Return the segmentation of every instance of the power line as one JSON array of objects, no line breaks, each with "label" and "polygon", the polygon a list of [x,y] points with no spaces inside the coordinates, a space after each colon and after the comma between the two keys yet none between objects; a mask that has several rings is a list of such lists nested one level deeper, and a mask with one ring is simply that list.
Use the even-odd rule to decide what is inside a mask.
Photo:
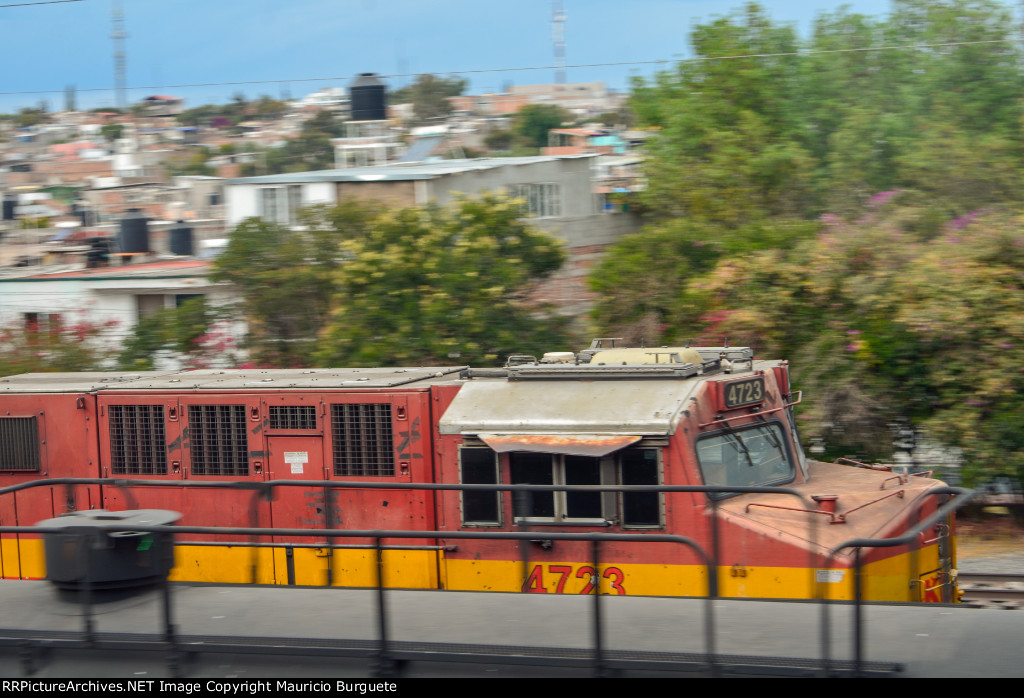
[{"label": "power line", "polygon": [[[803,57],[818,55],[844,53],[857,53],[983,45],[1016,43],[1018,39],[994,39],[988,40],[966,41],[837,49],[809,50],[769,53],[742,54],[725,56],[705,56],[701,57],[577,64],[568,65],[563,68],[588,68],[657,65],[669,63],[691,63],[760,58]],[[132,86],[128,90],[150,90],[172,88],[214,87],[269,84],[288,82],[329,82],[355,79],[356,75],[296,78],[279,78],[260,80]],[[460,75],[528,71],[545,71],[560,67],[551,65],[441,71],[436,74]],[[0,92],[0,96],[51,94],[64,92],[61,90],[36,90]],[[396,73],[392,74],[381,74],[377,77],[390,79],[417,77],[417,73]],[[114,92],[115,87],[77,89],[80,92]]]},{"label": "power line", "polygon": [[0,8],[17,7],[39,5],[57,4],[71,2],[79,2],[84,0],[44,0],[42,1],[0,5]]}]

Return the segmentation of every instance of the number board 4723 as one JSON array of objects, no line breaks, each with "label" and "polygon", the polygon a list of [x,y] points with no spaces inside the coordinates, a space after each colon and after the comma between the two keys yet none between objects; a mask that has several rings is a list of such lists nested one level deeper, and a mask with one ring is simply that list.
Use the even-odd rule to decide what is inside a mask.
[{"label": "number board 4723", "polygon": [[731,409],[763,402],[765,398],[764,377],[757,377],[722,384],[724,409]]}]

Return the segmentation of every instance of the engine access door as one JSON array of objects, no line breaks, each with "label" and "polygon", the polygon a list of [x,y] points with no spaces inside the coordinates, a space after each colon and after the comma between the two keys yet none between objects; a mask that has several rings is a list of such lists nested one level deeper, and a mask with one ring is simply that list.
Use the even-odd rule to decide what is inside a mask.
[{"label": "engine access door", "polygon": [[[416,482],[429,483],[433,481],[432,458],[431,399],[426,390],[385,393],[340,393],[328,396],[326,409],[330,426],[325,436],[327,444],[327,478],[335,483],[356,482],[394,486]],[[380,489],[361,487],[334,490],[332,515],[340,528],[359,530],[435,530],[434,496],[432,491],[398,488]],[[412,588],[437,588],[438,582],[436,539],[394,539],[383,540],[384,584],[389,587]],[[372,549],[352,547],[336,551],[334,559],[335,583],[347,586],[373,586],[377,584],[376,553]],[[373,539],[348,539],[351,545],[371,546]]]},{"label": "engine access door", "polygon": [[[324,453],[325,403],[322,395],[307,393],[288,393],[264,398],[261,403],[262,419],[261,426],[266,436],[267,450],[265,454],[269,481],[301,481],[308,484],[293,486],[275,486],[272,492],[272,520],[275,528],[307,529],[313,531],[337,527],[333,516],[332,493],[322,486],[326,478]],[[273,550],[275,577],[278,584],[331,585],[333,578],[330,554],[330,540],[322,536],[291,537],[275,536]]]}]

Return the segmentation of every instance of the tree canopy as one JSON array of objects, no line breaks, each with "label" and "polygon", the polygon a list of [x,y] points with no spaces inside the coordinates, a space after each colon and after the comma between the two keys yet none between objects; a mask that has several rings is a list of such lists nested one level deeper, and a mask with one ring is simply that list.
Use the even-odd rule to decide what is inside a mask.
[{"label": "tree canopy", "polygon": [[219,309],[210,306],[203,295],[185,301],[173,309],[165,308],[141,318],[125,341],[117,358],[118,368],[122,370],[153,370],[160,355],[164,354],[169,359],[179,361],[191,368],[206,368],[216,365],[233,365],[238,362],[235,341],[230,330],[231,318]]},{"label": "tree canopy", "polygon": [[686,61],[649,79],[636,79],[630,104],[641,125],[658,128],[649,145],[647,168],[649,186],[643,196],[645,208],[658,217],[686,216],[726,227],[740,226],[758,218],[777,216],[813,217],[827,211],[846,211],[874,193],[902,187],[926,193],[929,204],[952,216],[988,203],[1023,201],[1020,189],[1012,186],[1012,173],[1020,170],[1021,121],[1024,105],[1018,98],[1022,80],[1016,27],[1006,7],[989,0],[897,0],[888,19],[874,19],[842,10],[817,17],[811,39],[800,42],[791,26],[774,23],[760,6],[750,2],[743,10],[696,27],[690,37],[697,60]]},{"label": "tree canopy", "polygon": [[563,109],[555,105],[539,104],[528,104],[519,109],[514,116],[512,130],[517,135],[523,140],[524,144],[530,147],[543,147],[548,145],[548,133],[551,129],[561,127],[564,123],[572,121],[571,115]]},{"label": "tree canopy", "polygon": [[1020,251],[1024,246],[1023,190],[1015,185],[1024,170],[1022,78],[1019,30],[1006,6],[987,0],[896,0],[888,18],[870,18],[843,10],[818,16],[811,38],[801,42],[791,27],[773,22],[757,4],[693,28],[694,59],[635,83],[630,105],[639,124],[652,130],[645,164],[647,188],[635,196],[648,217],[645,229],[613,246],[589,279],[599,298],[593,316],[599,332],[663,343],[689,339],[752,344],[759,354],[793,359],[794,387],[807,389],[803,433],[834,455],[890,458],[893,424],[926,430],[945,445],[962,449],[968,477],[1024,473],[1020,452],[1024,415],[1016,373],[1008,367],[1024,344]]},{"label": "tree canopy", "polygon": [[494,364],[513,352],[542,352],[564,341],[559,322],[541,314],[542,309],[526,301],[530,285],[556,271],[565,259],[561,246],[554,238],[522,221],[523,209],[512,200],[493,195],[477,199],[465,198],[446,208],[432,206],[384,212],[369,228],[367,235],[343,240],[341,250],[347,261],[335,268],[335,306],[316,355],[322,365],[367,365]]},{"label": "tree canopy", "polygon": [[412,103],[414,114],[418,121],[426,121],[445,118],[451,114],[453,110],[449,98],[461,95],[468,84],[467,80],[453,76],[442,78],[432,74],[420,74],[412,84],[390,93],[389,98],[392,103]]},{"label": "tree canopy", "polygon": [[344,136],[344,123],[329,111],[321,110],[303,123],[299,134],[286,142],[282,146],[266,150],[259,163],[246,163],[242,168],[241,176],[248,176],[329,169],[333,169],[335,165],[334,149],[330,139]]},{"label": "tree canopy", "polygon": [[279,366],[494,363],[513,352],[550,350],[564,341],[560,323],[527,298],[532,285],[559,269],[565,256],[558,241],[522,221],[523,211],[516,202],[499,196],[461,199],[448,208],[435,206],[389,210],[351,200],[333,208],[315,207],[304,212],[304,230],[293,230],[257,219],[248,219],[234,230],[227,250],[215,262],[214,280],[232,283],[244,299],[239,312],[250,321],[247,344],[252,361],[258,365]]},{"label": "tree canopy", "polygon": [[341,261],[340,243],[347,238],[364,236],[375,214],[372,207],[347,201],[332,210],[316,209],[305,214],[306,231],[297,231],[256,218],[246,220],[233,230],[227,249],[214,261],[213,281],[230,283],[242,295],[240,313],[248,322],[247,348],[252,361],[259,365],[284,367],[309,365],[321,330],[326,323],[336,285],[333,276]]}]

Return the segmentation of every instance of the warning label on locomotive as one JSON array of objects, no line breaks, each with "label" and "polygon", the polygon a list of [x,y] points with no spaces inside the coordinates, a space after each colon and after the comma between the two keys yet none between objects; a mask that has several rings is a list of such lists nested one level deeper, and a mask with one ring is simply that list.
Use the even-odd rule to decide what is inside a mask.
[{"label": "warning label on locomotive", "polygon": [[845,570],[816,570],[816,581],[820,583],[837,583],[842,582],[845,574]]},{"label": "warning label on locomotive", "polygon": [[284,452],[284,461],[291,465],[291,474],[303,474],[303,465],[309,461],[308,452]]}]

